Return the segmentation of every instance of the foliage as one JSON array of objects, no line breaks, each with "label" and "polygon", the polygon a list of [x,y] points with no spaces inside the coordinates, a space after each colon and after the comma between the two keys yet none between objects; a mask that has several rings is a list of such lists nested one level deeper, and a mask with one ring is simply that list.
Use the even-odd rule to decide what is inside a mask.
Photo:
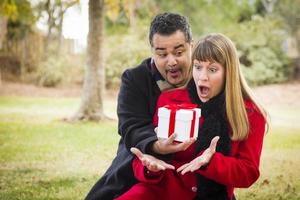
[{"label": "foliage", "polygon": [[149,20],[153,15],[156,11],[157,13],[158,9],[156,2],[151,0],[143,0],[142,2],[138,0],[107,0],[105,1],[106,5],[106,16],[108,24],[113,25],[118,25],[116,26],[123,25],[131,27],[134,22],[132,21],[140,21],[145,19]]},{"label": "foliage", "polygon": [[[65,14],[68,9],[73,6],[79,4],[79,0],[42,0],[44,1],[39,1],[37,5],[35,5],[35,13],[37,17],[40,21],[43,21],[47,28],[47,34],[46,39],[44,43],[44,58],[49,53],[53,54],[58,55],[61,53],[62,39],[62,33],[64,17]],[[55,50],[51,52],[49,50],[50,42],[53,47],[54,43],[56,46]]]},{"label": "foliage", "polygon": [[75,5],[79,4],[79,0],[43,0],[38,2],[39,3],[35,5],[35,13],[37,17],[37,18],[41,18],[46,24],[48,29],[48,33],[53,31],[57,34],[62,30],[58,30],[62,28],[61,26],[63,21],[64,15],[69,8]]},{"label": "foliage", "polygon": [[[248,81],[253,84],[268,84],[286,81],[289,77],[291,68],[289,68],[287,58],[282,47],[286,33],[281,29],[282,25],[276,18],[268,17],[263,18],[257,15],[253,15],[251,20],[240,24],[237,26],[231,26],[225,31],[228,36],[232,38],[235,43],[240,54],[240,59],[245,76]],[[236,31],[231,31],[234,27]]]},{"label": "foliage", "polygon": [[[213,32],[221,32],[226,34],[235,42],[240,54],[243,70],[247,79],[250,83],[255,85],[282,82],[288,80],[293,70],[289,60],[286,55],[282,47],[288,35],[287,31],[284,28],[285,25],[278,15],[267,15],[264,7],[260,0],[254,1],[243,0],[241,1],[232,0],[226,1],[216,0],[184,1],[174,0],[176,1],[155,1],[150,4],[146,1],[145,5],[151,5],[153,9],[152,16],[157,13],[166,11],[182,13],[188,17],[192,27],[195,40],[197,41],[200,36]],[[146,49],[145,42],[140,41],[139,37],[136,37],[136,42],[128,44],[125,52],[123,52],[122,42],[111,43],[110,48],[118,57],[108,58],[107,67],[107,80],[118,80],[119,76],[126,66],[122,65],[137,52],[139,48]],[[123,17],[120,14],[115,22],[110,22],[107,27],[107,33],[111,33],[114,29],[114,35],[119,35],[121,31],[124,38],[129,37],[125,26],[119,23]],[[140,12],[137,11],[140,23],[137,30],[142,35],[147,35],[148,28],[151,15],[139,15]],[[140,60],[134,58],[137,62],[133,66],[138,64]],[[118,62],[121,64],[110,64]],[[282,3],[287,7],[289,5]],[[113,38],[115,36],[108,35]],[[293,14],[294,18],[297,15]],[[116,41],[123,41],[121,39]],[[119,81],[112,81],[116,83]]]},{"label": "foliage", "polygon": [[220,32],[229,25],[244,21],[249,19],[254,12],[254,5],[251,1],[245,0],[235,1],[237,0],[226,0],[228,1],[217,0],[179,1],[181,0],[169,1],[157,1],[158,6],[159,4],[160,12],[169,11],[181,13],[189,18],[196,40],[198,36],[212,32]]},{"label": "foliage", "polygon": [[28,32],[31,31],[33,25],[35,24],[36,20],[33,14],[33,9],[32,11],[31,3],[27,0],[23,0],[17,1],[12,0],[4,2],[0,4],[1,9],[0,10],[3,15],[8,17],[8,24],[7,31],[8,29],[7,36],[8,40],[18,40],[23,39]]},{"label": "foliage", "polygon": [[112,35],[106,40],[104,49],[105,55],[104,53],[105,58],[106,74],[106,84],[108,88],[116,88],[120,83],[120,78],[123,71],[128,68],[133,67],[142,62],[143,59],[149,57],[150,53],[150,47],[148,47],[147,42],[146,36],[139,35],[139,33],[135,33],[131,32],[131,34],[127,34],[120,38],[119,35]]},{"label": "foliage", "polygon": [[[81,60],[76,59],[74,60],[80,63],[78,63],[72,62],[72,57],[68,56],[64,57],[49,56],[46,60],[41,62],[36,72],[36,79],[38,83],[38,85],[49,87],[54,87],[62,83],[68,83],[72,78],[74,82],[74,77],[71,75],[77,75],[82,72],[82,70],[79,73],[78,69],[79,68],[83,68],[82,64],[80,67],[80,64]],[[67,73],[70,76],[66,76]]]},{"label": "foliage", "polygon": [[65,66],[63,65],[63,61],[55,59],[55,57],[50,57],[45,61],[44,61],[41,63],[37,72],[37,76],[38,84],[42,86],[52,87],[56,86],[63,81],[65,72]]},{"label": "foliage", "polygon": [[[173,0],[160,1],[158,0],[106,0],[106,7],[104,43],[104,54],[106,70],[106,79],[108,87],[117,87],[120,81],[120,77],[125,68],[136,66],[146,57],[150,56],[147,34],[148,36],[149,21],[158,13],[167,11],[180,13],[188,17],[193,30],[194,40],[197,41],[199,37],[212,32],[222,32],[229,36],[235,43],[239,51],[242,67],[248,81],[254,84],[266,84],[286,81],[292,78],[291,74],[295,72],[295,67],[292,63],[292,59],[287,57],[285,51],[282,47],[288,38],[293,37],[297,44],[294,46],[299,46],[299,19],[298,15],[300,8],[299,1],[289,0],[276,1],[273,11],[268,10],[262,0],[229,0],[225,1],[219,0],[193,0],[189,1]],[[28,0],[8,0],[0,3],[0,11],[13,19],[9,23],[9,38],[22,38],[32,25],[36,24],[32,17],[32,10],[29,6]],[[56,1],[50,0],[38,1],[40,6],[34,9],[39,11],[40,17],[47,21],[47,9],[44,8],[48,1],[48,16],[50,16],[52,21],[47,25],[57,27],[52,29],[52,38],[45,40],[45,43],[51,43],[43,50],[50,49],[51,55],[58,51],[59,44],[53,41],[59,34],[59,26],[63,19],[59,15],[59,11],[65,11],[71,5],[78,3],[78,0],[67,1],[65,0]],[[20,7],[22,3],[26,7]],[[52,47],[55,44],[57,48]]]},{"label": "foliage", "polygon": [[14,0],[5,1],[1,0],[0,3],[0,15],[5,16],[11,19],[16,19],[18,14],[18,11],[17,6]]},{"label": "foliage", "polygon": [[295,34],[299,29],[299,15],[300,11],[299,0],[280,0],[275,8],[274,15],[280,16],[283,20],[284,19],[285,24],[283,25],[287,26],[287,30],[293,34]]},{"label": "foliage", "polygon": [[84,64],[86,59],[84,55],[79,54],[77,55],[70,55],[62,56],[56,57],[58,56],[49,55],[47,59],[41,62],[36,71],[32,73],[33,75],[31,79],[36,81],[38,85],[50,87],[54,87],[63,84],[69,85],[70,83],[75,84],[83,84]]}]

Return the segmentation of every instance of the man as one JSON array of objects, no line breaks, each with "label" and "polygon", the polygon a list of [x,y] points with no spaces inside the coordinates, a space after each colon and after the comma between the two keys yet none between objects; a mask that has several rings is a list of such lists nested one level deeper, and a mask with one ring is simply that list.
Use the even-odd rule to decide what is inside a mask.
[{"label": "man", "polygon": [[116,198],[129,189],[129,188],[138,181],[134,178],[131,162],[133,157],[130,151],[131,146],[139,149],[144,153],[153,155],[163,160],[168,160],[172,153],[184,150],[195,141],[192,139],[183,143],[173,143],[175,136],[174,134],[167,140],[158,139],[154,131],[154,127],[152,121],[155,111],[157,99],[161,92],[167,90],[182,86],[187,82],[191,63],[192,35],[189,23],[186,18],[180,15],[172,13],[163,13],[155,17],[151,23],[149,37],[152,53],[152,57],[145,60],[135,68],[126,70],[122,76],[122,81],[118,98],[118,104],[117,111],[119,120],[118,131],[121,136],[116,157],[109,168],[100,180],[93,187],[86,198],[88,200],[96,199],[109,200]]}]

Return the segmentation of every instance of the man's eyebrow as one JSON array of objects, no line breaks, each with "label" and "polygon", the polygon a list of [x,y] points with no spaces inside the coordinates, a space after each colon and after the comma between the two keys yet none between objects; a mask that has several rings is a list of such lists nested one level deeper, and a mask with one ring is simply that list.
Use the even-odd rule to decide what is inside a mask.
[{"label": "man's eyebrow", "polygon": [[156,46],[155,51],[158,50],[166,50],[166,48],[157,47]]},{"label": "man's eyebrow", "polygon": [[185,46],[182,44],[180,44],[176,46],[175,45],[174,49],[177,49],[183,47]]},{"label": "man's eyebrow", "polygon": [[[180,44],[174,47],[175,50],[179,48],[184,47],[184,45],[182,44]],[[166,48],[158,47],[156,47],[155,50],[166,50]]]}]

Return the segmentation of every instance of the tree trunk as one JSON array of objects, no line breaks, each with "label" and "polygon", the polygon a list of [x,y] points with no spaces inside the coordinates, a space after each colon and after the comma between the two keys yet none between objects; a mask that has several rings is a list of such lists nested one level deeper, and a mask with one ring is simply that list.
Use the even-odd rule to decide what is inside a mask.
[{"label": "tree trunk", "polygon": [[128,6],[129,22],[129,23],[131,30],[136,31],[136,3],[138,2],[134,1],[130,1]]},{"label": "tree trunk", "polygon": [[104,0],[89,0],[89,31],[88,36],[87,57],[87,61],[85,75],[80,109],[72,120],[94,120],[98,121],[105,118],[103,110],[103,98],[105,87],[105,79],[103,61],[103,56],[101,51],[103,42],[104,14]]},{"label": "tree trunk", "polygon": [[295,69],[294,78],[296,80],[300,80],[300,28],[298,28],[295,34],[296,43],[297,51],[297,55],[298,55],[296,59],[295,65]]},{"label": "tree trunk", "polygon": [[58,43],[56,53],[58,55],[60,55],[61,51],[62,42],[63,38],[62,33],[62,29],[63,25],[64,15],[63,11],[61,11],[62,13],[60,15],[58,29]]},{"label": "tree trunk", "polygon": [[3,47],[3,43],[5,39],[7,31],[7,18],[0,15],[0,51]]},{"label": "tree trunk", "polygon": [[53,24],[52,19],[52,14],[51,7],[50,2],[51,4],[50,0],[47,0],[45,4],[45,8],[48,16],[47,24],[48,26],[46,39],[44,45],[44,57],[43,55],[44,59],[48,54],[48,50],[50,42],[51,35],[52,31],[52,25],[53,27],[52,22]]}]

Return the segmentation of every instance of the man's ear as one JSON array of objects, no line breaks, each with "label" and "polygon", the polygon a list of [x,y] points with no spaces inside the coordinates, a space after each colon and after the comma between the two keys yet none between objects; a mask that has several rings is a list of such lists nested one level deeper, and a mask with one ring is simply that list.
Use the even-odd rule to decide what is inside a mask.
[{"label": "man's ear", "polygon": [[190,43],[192,50],[194,46],[194,40],[192,39]]},{"label": "man's ear", "polygon": [[154,52],[154,48],[151,44],[150,46],[150,50],[153,58]]}]

